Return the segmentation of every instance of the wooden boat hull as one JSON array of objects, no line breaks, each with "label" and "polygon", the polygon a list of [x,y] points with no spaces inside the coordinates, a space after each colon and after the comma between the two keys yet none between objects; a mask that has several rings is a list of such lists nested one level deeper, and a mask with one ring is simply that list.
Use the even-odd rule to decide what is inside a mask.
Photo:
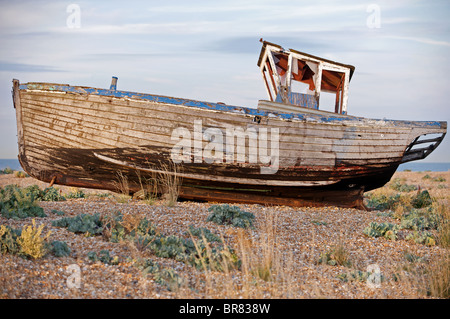
[{"label": "wooden boat hull", "polygon": [[[173,133],[179,127],[191,133],[193,151],[177,168],[176,176],[180,178],[180,198],[197,200],[301,206],[310,205],[334,205],[350,207],[362,207],[362,192],[382,186],[388,182],[401,162],[426,157],[442,140],[446,132],[447,122],[416,122],[366,119],[298,108],[298,113],[266,111],[267,107],[277,107],[278,103],[262,102],[260,109],[254,109],[161,96],[56,84],[34,83],[21,84],[14,79],[13,89],[14,105],[16,109],[20,163],[26,172],[37,179],[58,184],[117,191],[117,173],[122,172],[128,179],[130,192],[141,190],[143,179],[159,174],[173,175],[171,153],[177,142]],[[267,134],[267,144],[256,144],[267,154],[274,151],[270,148],[276,136],[278,157],[274,171],[274,163],[251,161],[251,144],[248,139],[244,145],[244,158],[226,158],[227,153],[211,162],[195,153],[195,144],[204,150],[210,142],[205,135],[209,128],[225,136],[229,128],[239,128],[246,132],[271,132],[276,129],[277,134]],[[418,151],[411,148],[423,134],[438,134],[427,148]],[[195,125],[202,125],[200,137],[195,135]]]}]

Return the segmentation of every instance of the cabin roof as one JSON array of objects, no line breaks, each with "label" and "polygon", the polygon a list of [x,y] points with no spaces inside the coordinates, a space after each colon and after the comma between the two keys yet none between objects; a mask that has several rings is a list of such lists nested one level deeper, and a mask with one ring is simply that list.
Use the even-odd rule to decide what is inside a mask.
[{"label": "cabin roof", "polygon": [[[344,67],[350,69],[350,80],[355,70],[355,66],[334,61],[320,57],[306,53],[294,49],[290,49],[286,52],[292,52],[306,56],[315,59],[332,64]],[[280,49],[284,51],[286,51],[281,46],[261,39],[260,41],[263,43],[259,57],[257,65],[258,67],[260,66],[266,50],[267,45],[269,45]]]}]

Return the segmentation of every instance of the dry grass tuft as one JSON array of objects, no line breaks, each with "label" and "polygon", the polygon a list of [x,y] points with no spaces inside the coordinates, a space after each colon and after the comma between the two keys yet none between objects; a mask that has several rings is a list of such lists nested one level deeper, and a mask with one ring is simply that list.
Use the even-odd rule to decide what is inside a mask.
[{"label": "dry grass tuft", "polygon": [[431,261],[426,270],[425,279],[425,286],[427,289],[427,294],[433,297],[449,299],[450,297],[450,255],[448,252],[443,258]]},{"label": "dry grass tuft", "polygon": [[120,203],[125,203],[129,202],[131,198],[130,193],[130,189],[128,179],[128,177],[121,172],[123,171],[119,171],[117,172],[116,173],[116,178],[117,180],[113,182],[116,188],[118,195],[115,196],[116,200]]},{"label": "dry grass tuft", "polygon": [[165,201],[167,206],[171,207],[176,205],[178,198],[179,193],[182,179],[179,174],[180,168],[176,163],[170,162],[170,164],[161,163],[161,172],[157,174],[158,185],[159,184],[161,188],[161,192],[162,196]]},{"label": "dry grass tuft", "polygon": [[437,239],[439,245],[445,248],[450,248],[450,207],[441,202],[433,202],[433,209],[439,217],[439,225],[437,229]]},{"label": "dry grass tuft", "polygon": [[158,181],[156,177],[156,173],[152,172],[148,177],[143,177],[140,170],[136,170],[136,174],[138,178],[140,190],[134,194],[135,199],[144,200],[148,204],[152,206],[158,197]]}]

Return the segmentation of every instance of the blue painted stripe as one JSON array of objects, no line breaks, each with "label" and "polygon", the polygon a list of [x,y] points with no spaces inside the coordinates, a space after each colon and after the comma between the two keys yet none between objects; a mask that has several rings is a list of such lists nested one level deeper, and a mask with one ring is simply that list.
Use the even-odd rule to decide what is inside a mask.
[{"label": "blue painted stripe", "polygon": [[[142,100],[153,102],[202,108],[210,110],[230,112],[235,113],[239,113],[252,116],[269,116],[269,114],[274,117],[286,120],[305,120],[309,119],[320,122],[365,121],[366,119],[361,117],[345,116],[323,116],[315,114],[287,113],[272,111],[265,111],[252,108],[222,104],[194,100],[171,97],[149,94],[138,93],[118,90],[102,89],[87,87],[81,87],[42,83],[29,83],[18,86],[22,90],[43,90],[67,92],[81,94],[90,94],[104,96]],[[440,127],[445,122],[433,121],[410,121],[382,119],[373,119],[371,120],[389,122],[396,126],[435,126]]]}]

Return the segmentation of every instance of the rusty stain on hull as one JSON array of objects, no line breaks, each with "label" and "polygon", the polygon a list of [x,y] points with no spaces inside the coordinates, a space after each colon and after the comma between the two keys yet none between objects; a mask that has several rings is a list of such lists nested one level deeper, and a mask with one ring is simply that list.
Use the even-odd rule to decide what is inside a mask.
[{"label": "rusty stain on hull", "polygon": [[[363,192],[382,186],[388,181],[396,169],[397,165],[378,167],[340,167],[332,172],[325,172],[316,167],[304,167],[290,178],[297,176],[297,179],[318,180],[334,178],[340,181],[329,185],[305,186],[278,186],[239,184],[235,182],[217,182],[206,180],[183,178],[180,190],[180,198],[185,199],[221,202],[244,203],[257,203],[265,205],[314,206],[334,205],[338,206],[363,208],[362,198]],[[119,170],[128,177],[130,192],[136,192],[141,190],[139,177],[148,178],[145,173],[134,168],[111,164],[105,165],[103,160],[94,155],[98,150],[56,149],[47,150],[47,159],[51,161],[52,169],[37,171],[29,166],[26,158],[20,157],[21,164],[27,173],[40,180],[57,184],[117,191],[116,180],[116,174]],[[101,153],[120,158],[117,154],[126,154],[126,158],[140,158],[135,149],[103,149]],[[157,168],[167,158],[162,150],[154,152],[161,156],[155,156],[152,163],[148,158],[141,162],[135,162],[135,164]],[[249,176],[248,172],[241,168],[236,168],[234,175]],[[191,170],[195,168],[182,165],[181,171]],[[216,173],[227,168],[218,166]]]}]

